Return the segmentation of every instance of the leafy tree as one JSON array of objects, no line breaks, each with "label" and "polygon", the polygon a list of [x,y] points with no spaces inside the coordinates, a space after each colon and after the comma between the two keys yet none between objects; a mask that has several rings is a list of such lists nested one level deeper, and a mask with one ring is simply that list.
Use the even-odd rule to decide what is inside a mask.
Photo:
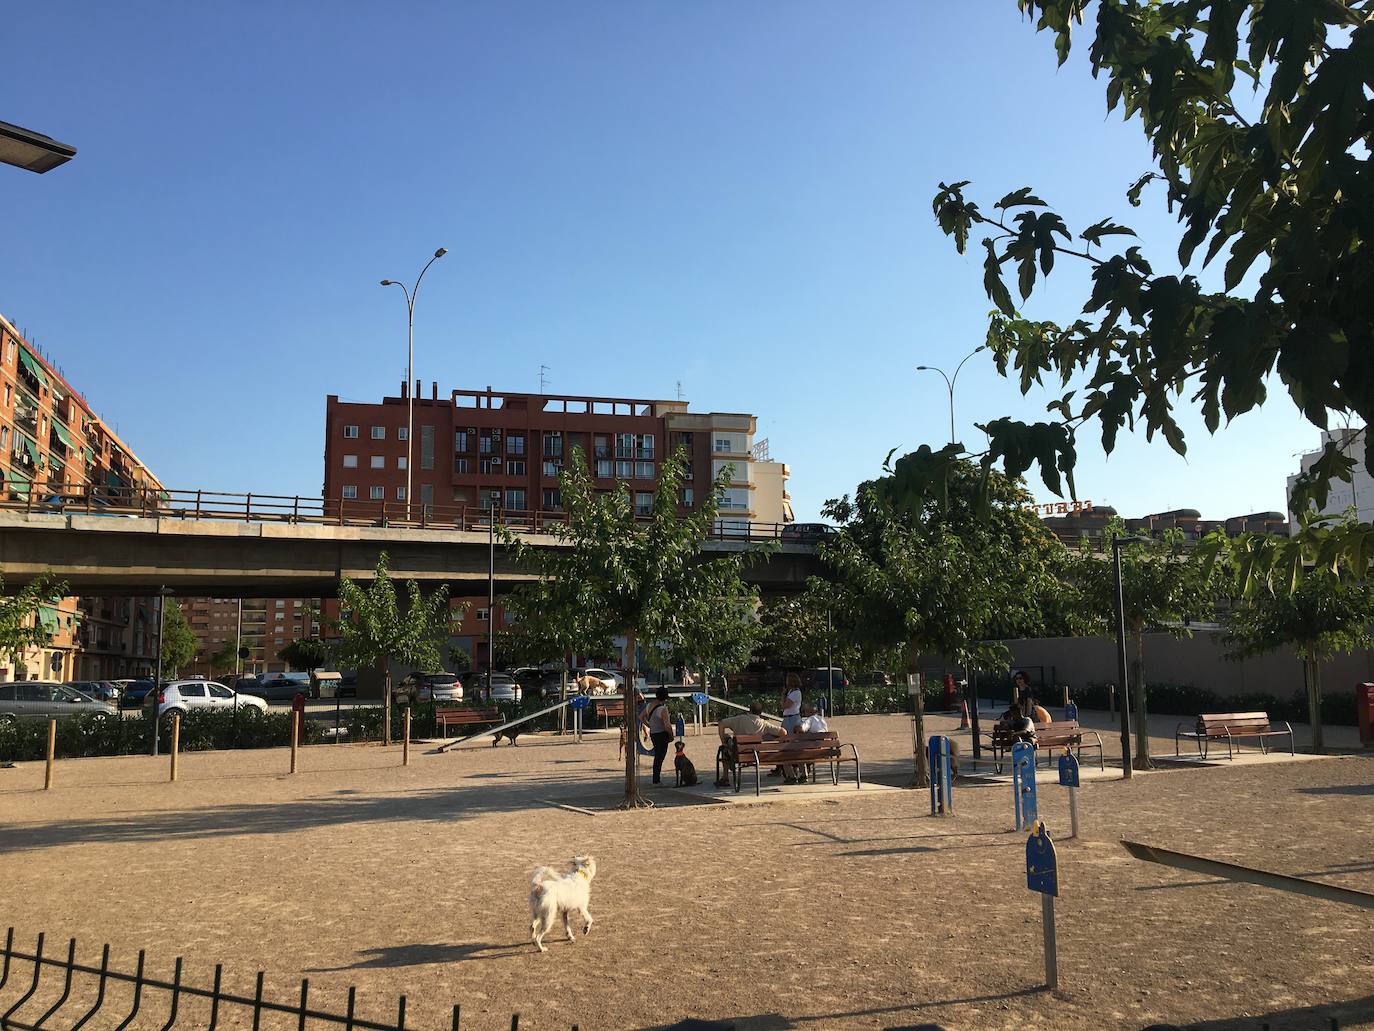
[{"label": "leafy tree", "polygon": [[1374,587],[1327,568],[1309,571],[1293,590],[1263,590],[1242,601],[1227,617],[1225,638],[1231,657],[1240,658],[1292,647],[1302,661],[1314,750],[1323,749],[1321,663],[1335,654],[1374,646]]},{"label": "leafy tree", "polygon": [[163,608],[161,632],[161,655],[164,672],[169,671],[171,676],[176,676],[181,667],[190,662],[195,656],[198,642],[181,609],[174,599],[163,599]]},{"label": "leafy tree", "polygon": [[297,670],[313,670],[322,668],[329,662],[327,646],[317,638],[306,638],[292,641],[278,652],[278,657]]},{"label": "leafy tree", "polygon": [[[420,669],[437,670],[441,665],[441,647],[449,636],[450,614],[447,587],[440,587],[426,596],[414,580],[405,581],[405,604],[400,603],[389,569],[387,556],[384,551],[379,557],[373,579],[365,586],[345,576],[340,577],[338,594],[341,617],[330,624],[337,639],[335,653],[341,665],[358,670],[386,666],[392,660]],[[385,668],[383,698],[383,744],[390,743],[391,681],[390,670]]]},{"label": "leafy tree", "polygon": [[[536,582],[519,587],[508,599],[508,608],[517,614],[523,632],[548,644],[556,655],[568,650],[592,652],[607,649],[613,636],[625,634],[627,656],[641,646],[657,664],[682,652],[702,650],[736,632],[740,614],[757,606],[755,592],[741,579],[741,570],[757,549],[704,559],[701,549],[716,519],[721,495],[731,481],[732,467],[721,469],[713,489],[696,510],[678,515],[679,494],[686,475],[686,454],[680,449],[663,464],[650,517],[637,518],[629,489],[622,481],[613,492],[597,492],[580,449],[575,449],[560,481],[567,521],[550,528],[566,547],[535,549],[510,532],[504,535],[519,563],[539,576]],[[624,809],[650,804],[638,792],[637,748],[629,747],[626,755]],[[634,704],[626,705],[626,731],[631,742],[636,739]]]},{"label": "leafy tree", "polygon": [[[996,307],[986,336],[1003,375],[1017,375],[1023,393],[1049,379],[1067,391],[1048,407],[1055,418],[1031,424],[1006,418],[990,421],[985,459],[1015,478],[1035,463],[1051,491],[1073,490],[1076,434],[1094,422],[1109,453],[1122,427],[1160,434],[1181,455],[1187,443],[1175,417],[1178,406],[1199,404],[1209,432],[1266,401],[1268,376],[1276,372],[1292,401],[1314,425],[1325,428],[1332,410],[1374,422],[1374,228],[1373,103],[1367,82],[1374,59],[1374,6],[1367,0],[1223,0],[1157,3],[1018,0],[1018,8],[1054,35],[1060,64],[1068,57],[1073,26],[1094,9],[1097,25],[1090,52],[1094,76],[1105,78],[1107,108],[1138,120],[1153,148],[1155,167],[1130,187],[1126,198],[1135,206],[1153,181],[1183,228],[1178,273],[1157,274],[1142,244],[1113,251],[1110,241],[1137,235],[1108,216],[1074,234],[1030,188],[1016,189],[987,209],[964,195],[968,182],[942,183],[933,205],[938,224],[963,253],[973,233],[984,230],[984,288]],[[1026,300],[1064,257],[1089,267],[1093,286],[1078,315],[1058,322],[1022,316],[1003,276],[1014,269],[1018,296]],[[1349,481],[1354,461],[1333,444],[1295,490],[1293,509],[1323,504],[1332,478]],[[1221,290],[1205,288],[1196,275],[1224,252]],[[917,481],[939,478],[950,456],[937,451]],[[1353,543],[1341,551],[1363,563],[1371,559]],[[1311,551],[1301,537],[1285,549]]]},{"label": "leafy tree", "polygon": [[219,650],[209,655],[208,660],[212,677],[215,670],[226,671],[236,667],[238,644],[237,640],[226,640]]},{"label": "leafy tree", "polygon": [[[946,496],[915,501],[893,475],[861,485],[853,501],[846,497],[826,504],[825,514],[843,524],[844,532],[817,549],[835,577],[835,607],[860,640],[875,648],[904,647],[907,673],[920,675],[922,655],[934,653],[955,664],[1005,670],[1008,654],[998,639],[1036,634],[1044,625],[1046,608],[1054,604],[1061,587],[1053,572],[1064,548],[1026,507],[1031,498],[1024,488],[994,472],[960,461],[950,466]],[[915,785],[927,785],[923,709],[919,693],[916,706]]]},{"label": "leafy tree", "polygon": [[455,672],[465,672],[471,670],[472,666],[471,656],[466,649],[454,645],[448,651],[449,664],[448,668]]},{"label": "leafy tree", "polygon": [[52,635],[39,618],[39,607],[54,606],[66,595],[67,583],[56,579],[50,574],[44,573],[36,577],[13,595],[4,595],[4,577],[0,575],[0,658],[10,662],[18,671],[22,667],[24,653],[29,649],[46,647],[51,643]]},{"label": "leafy tree", "polygon": [[[1122,587],[1135,732],[1135,769],[1148,768],[1150,763],[1144,633],[1148,630],[1161,630],[1177,636],[1191,636],[1190,621],[1215,618],[1217,601],[1224,591],[1221,568],[1206,554],[1185,550],[1182,532],[1168,529],[1158,536],[1143,537],[1121,547]],[[1075,604],[1080,607],[1080,630],[1104,636],[1116,635],[1116,589],[1111,556],[1111,540],[1128,535],[1121,519],[1113,519],[1104,530],[1104,548],[1098,551],[1086,546],[1064,563],[1058,575],[1071,587]]]}]

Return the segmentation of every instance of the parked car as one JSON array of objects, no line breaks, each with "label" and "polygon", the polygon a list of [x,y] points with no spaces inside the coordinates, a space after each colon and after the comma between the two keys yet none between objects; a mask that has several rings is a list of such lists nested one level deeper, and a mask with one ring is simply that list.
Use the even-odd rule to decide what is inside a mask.
[{"label": "parked car", "polygon": [[822,523],[792,523],[783,527],[780,534],[781,541],[791,543],[816,543],[826,539],[838,532],[835,527]]},{"label": "parked car", "polygon": [[[525,694],[551,701],[559,700],[562,688],[563,676],[560,670],[537,667],[520,667],[510,674],[520,686]],[[569,675],[568,681],[572,691],[572,676]]]},{"label": "parked car", "polygon": [[357,698],[357,676],[354,672],[353,674],[343,674],[337,687],[335,697],[342,698]]},{"label": "parked car", "polygon": [[435,672],[414,672],[403,678],[399,684],[394,684],[392,694],[394,703],[404,705],[430,701],[445,702],[455,702],[462,701],[464,697],[464,686],[457,675],[444,671]]},{"label": "parked car", "polygon": [[803,675],[804,688],[807,692],[826,691],[832,684],[833,673],[833,687],[837,689],[848,688],[850,684],[849,678],[843,669],[836,667],[820,667],[805,671]]},{"label": "parked car", "polygon": [[255,694],[260,694],[261,688],[261,681],[259,677],[255,675],[237,677],[232,688],[240,693]]},{"label": "parked car", "polygon": [[154,687],[154,681],[148,677],[116,682],[121,688],[120,706],[126,708],[141,708],[148,694]]},{"label": "parked car", "polygon": [[[241,692],[258,696],[269,702],[292,702],[297,694],[302,694],[307,698],[315,697],[308,673],[275,673],[261,679],[254,679],[245,686],[238,688]],[[236,683],[244,683],[242,679]]]},{"label": "parked car", "polygon": [[473,685],[479,699],[488,703],[517,703],[522,700],[523,692],[521,685],[508,673],[492,671],[489,681],[486,673],[478,674],[475,678]]},{"label": "parked car", "polygon": [[118,710],[113,706],[96,700],[61,683],[33,681],[21,681],[12,683],[0,684],[0,725],[12,724],[21,719],[46,719],[54,717],[88,717],[94,719],[118,718]]},{"label": "parked car", "polygon": [[265,713],[268,707],[267,702],[259,696],[237,692],[218,682],[202,680],[180,680],[169,682],[155,694],[150,692],[144,703],[146,709],[156,704],[158,718],[174,713],[184,715],[189,711],[210,709],[231,710],[236,707],[244,713]]},{"label": "parked car", "polygon": [[70,681],[65,685],[101,702],[118,706],[121,693],[120,689],[115,683],[108,681]]},{"label": "parked car", "polygon": [[855,686],[890,686],[894,683],[892,676],[884,671],[865,671],[856,675],[854,679]]}]

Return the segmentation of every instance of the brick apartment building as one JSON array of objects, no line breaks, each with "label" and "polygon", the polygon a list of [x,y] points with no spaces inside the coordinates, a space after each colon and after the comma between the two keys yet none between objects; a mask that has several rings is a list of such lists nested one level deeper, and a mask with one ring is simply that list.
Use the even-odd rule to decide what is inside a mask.
[{"label": "brick apartment building", "polygon": [[[159,492],[161,484],[58,370],[4,318],[0,316],[0,473],[6,502],[37,506],[53,495],[76,492],[83,500],[89,491],[95,500],[125,501],[141,492]],[[152,670],[156,636],[156,602],[146,597],[65,598],[55,606],[42,608],[37,616],[53,634],[51,646],[20,656],[0,656],[0,678],[105,679],[133,676]]]},{"label": "brick apartment building", "polygon": [[[412,477],[416,519],[422,505],[434,520],[452,519],[459,509],[499,507],[513,513],[560,513],[559,475],[580,448],[599,489],[610,490],[622,481],[628,485],[639,512],[650,513],[663,462],[682,446],[689,457],[690,474],[677,502],[683,514],[700,505],[724,465],[733,465],[731,485],[724,496],[717,527],[723,532],[747,533],[751,525],[774,527],[792,521],[787,466],[768,457],[767,441],[755,441],[757,418],[747,413],[691,412],[688,402],[456,389],[442,398],[435,383],[426,399],[416,381]],[[399,395],[374,403],[346,402],[331,394],[326,401],[324,497],[363,517],[403,516],[406,507],[407,397],[404,382]],[[463,619],[454,622],[452,643],[469,652],[480,667],[486,659],[486,639],[493,614],[499,627],[503,618],[500,604],[489,614],[485,597],[453,599],[469,606]]]},{"label": "brick apartment building", "polygon": [[[288,665],[277,657],[281,649],[296,640],[320,636],[319,599],[287,598],[244,599],[240,601],[232,598],[193,597],[180,600],[181,609],[198,642],[194,660],[184,672],[223,677],[240,670],[248,674],[285,671]],[[245,659],[221,667],[212,663],[211,658],[239,638],[249,653]]]}]

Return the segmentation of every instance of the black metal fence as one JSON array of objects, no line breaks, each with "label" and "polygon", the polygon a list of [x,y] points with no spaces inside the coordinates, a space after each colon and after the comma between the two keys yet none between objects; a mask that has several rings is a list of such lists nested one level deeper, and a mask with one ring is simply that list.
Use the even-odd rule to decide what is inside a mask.
[{"label": "black metal fence", "polygon": [[[183,981],[183,958],[177,957],[170,982],[150,976],[144,950],[139,951],[134,974],[112,968],[110,945],[102,946],[98,966],[78,962],[76,938],[69,941],[64,955],[45,954],[45,935],[39,934],[32,953],[16,947],[14,927],[10,927],[5,938],[0,969],[0,1031],[73,1031],[85,1027],[121,1030],[132,1027],[191,1028],[250,1027],[256,1031],[265,1027],[334,1028],[362,1031],[407,1031],[407,999],[399,995],[393,1017],[377,1018],[361,1014],[356,986],[348,987],[344,1012],[332,1011],[312,1002],[310,980],[302,979],[298,995],[287,1003],[265,997],[265,973],[258,971],[251,997],[225,990],[222,965],[215,965],[212,986],[207,988]],[[450,1031],[460,1030],[461,1009],[452,1005]],[[519,1031],[519,1013],[511,1017],[511,1031]]]}]

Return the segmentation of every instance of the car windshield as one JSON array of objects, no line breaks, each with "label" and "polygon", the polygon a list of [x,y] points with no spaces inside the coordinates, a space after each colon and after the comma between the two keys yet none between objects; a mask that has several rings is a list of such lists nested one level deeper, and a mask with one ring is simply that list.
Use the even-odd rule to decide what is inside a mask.
[{"label": "car windshield", "polygon": [[53,688],[55,699],[64,702],[75,702],[92,701],[89,697],[79,691],[63,685],[58,685]]},{"label": "car windshield", "polygon": [[433,686],[440,687],[454,685],[457,681],[457,677],[452,674],[437,674],[430,675],[425,679]]}]

